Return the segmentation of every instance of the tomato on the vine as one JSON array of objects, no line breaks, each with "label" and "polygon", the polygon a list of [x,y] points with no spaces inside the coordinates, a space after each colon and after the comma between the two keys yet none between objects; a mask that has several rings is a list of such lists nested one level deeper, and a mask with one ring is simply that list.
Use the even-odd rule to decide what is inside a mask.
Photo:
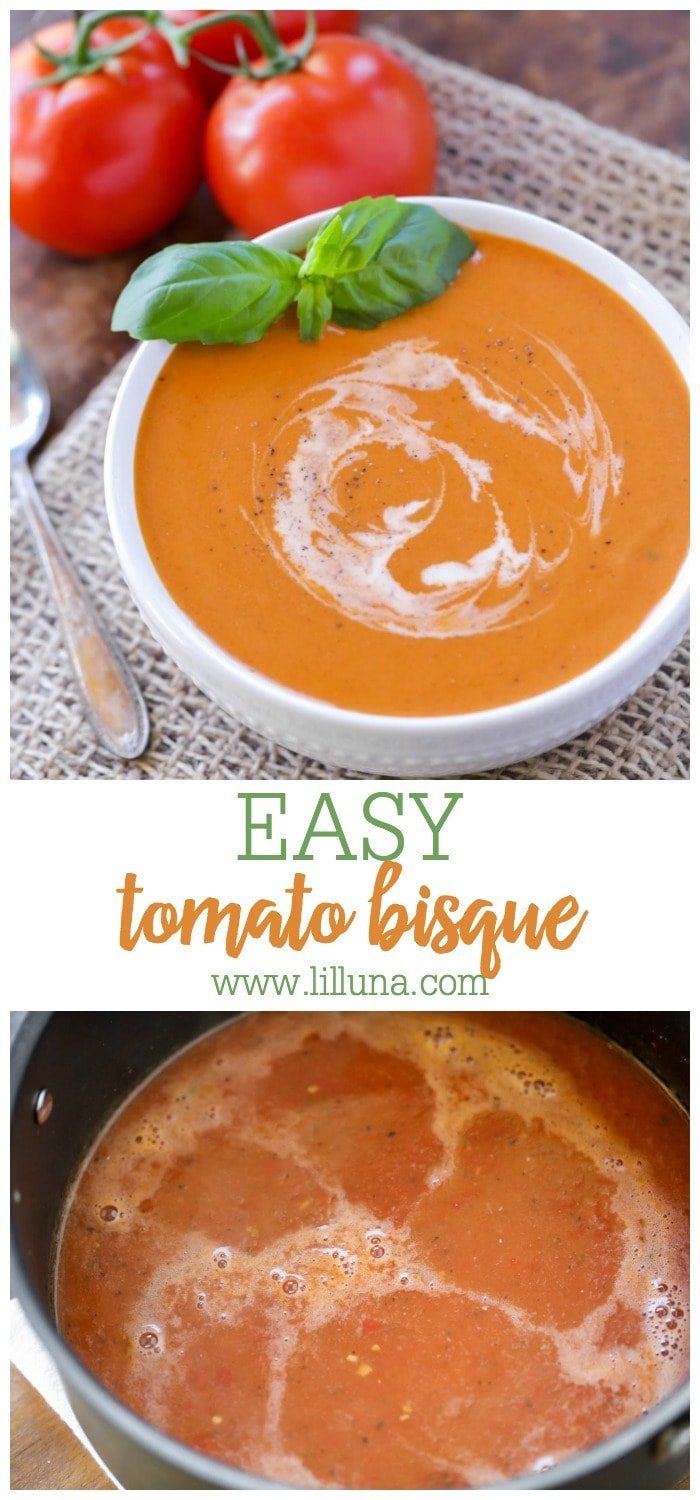
[{"label": "tomato on the vine", "polygon": [[[213,100],[221,93],[227,82],[226,76],[199,60],[206,57],[218,63],[236,64],[236,38],[244,43],[249,58],[254,59],[260,55],[260,49],[250,31],[243,23],[227,21],[199,33],[193,43],[191,51],[191,65],[209,100]],[[276,32],[283,42],[290,43],[300,40],[305,31],[307,12],[298,10],[282,10],[271,12]],[[315,12],[318,33],[335,32],[354,33],[357,27],[358,11],[328,11],[320,10]],[[178,24],[186,25],[200,18],[215,14],[215,11],[171,10],[164,13],[167,17]]]},{"label": "tomato on the vine", "polygon": [[[252,237],[290,220],[367,195],[420,195],[432,190],[436,161],[436,132],[430,101],[423,84],[405,64],[383,48],[367,39],[336,35],[321,36],[295,70],[263,78],[232,77],[210,113],[205,138],[205,170],[214,195],[229,219]],[[253,74],[264,65],[253,64]]]},{"label": "tomato on the vine", "polygon": [[130,34],[144,30],[140,21],[126,17],[107,20],[89,31],[87,49],[115,50],[97,71],[77,71],[63,81],[45,82],[57,68],[35,48],[35,41],[61,59],[73,56],[78,32],[74,22],[58,22],[18,45],[11,54],[11,218],[17,226],[42,243],[69,254],[86,257],[121,251],[157,233],[184,208],[201,178],[202,142],[206,110],[192,70],[178,66],[167,40],[149,28],[126,50],[118,51]]}]

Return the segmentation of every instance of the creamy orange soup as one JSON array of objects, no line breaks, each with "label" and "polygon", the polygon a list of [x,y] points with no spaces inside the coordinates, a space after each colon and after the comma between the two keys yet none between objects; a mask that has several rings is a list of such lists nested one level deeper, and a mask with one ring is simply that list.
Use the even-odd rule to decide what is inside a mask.
[{"label": "creamy orange soup", "polygon": [[97,1377],[140,1415],[199,1450],[285,1484],[377,1488],[480,1486],[546,1468],[622,1428],[674,1388],[688,1369],[688,1119],[650,1074],[585,1026],[552,1014],[254,1016],[226,1025],[170,1062],[134,1095],[99,1140],[77,1183],[65,1223],[58,1260],[58,1315],[63,1333]]},{"label": "creamy orange soup", "polygon": [[292,688],[345,707],[384,714],[449,714],[498,706],[554,687],[600,661],[631,634],[670,586],[688,549],[688,397],[685,383],[657,337],[622,299],[573,265],[534,247],[482,233],[477,253],[442,297],[368,333],[329,327],[316,345],[301,344],[292,314],[250,348],[181,346],[170,355],[149,399],[139,431],[135,467],[138,512],[147,547],[170,594],[199,627],[239,660]]}]

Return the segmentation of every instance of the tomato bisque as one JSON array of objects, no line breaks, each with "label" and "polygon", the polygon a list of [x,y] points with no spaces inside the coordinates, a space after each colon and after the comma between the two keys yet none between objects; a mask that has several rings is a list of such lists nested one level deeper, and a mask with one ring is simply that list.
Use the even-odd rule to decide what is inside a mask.
[{"label": "tomato bisque", "polygon": [[226,1024],[181,1053],[135,1093],[99,1139],[79,1177],[67,1210],[58,1251],[57,1310],[61,1331],[93,1373],[130,1408],[190,1446],[270,1480],[305,1486],[394,1488],[480,1486],[543,1470],[621,1429],[680,1384],[688,1368],[688,1120],[656,1079],[595,1032],[566,1016],[375,1014],[255,1015]]},{"label": "tomato bisque", "polygon": [[484,233],[474,254],[442,296],[368,332],[328,326],[317,343],[302,343],[291,312],[251,347],[181,345],[172,352],[154,385],[141,421],[134,466],[138,514],[147,549],[171,597],[203,631],[238,660],[293,689],[346,708],[381,714],[429,716],[492,708],[553,688],[596,664],[629,637],[671,586],[688,546],[688,393],[681,375],[655,333],[624,300],[581,269],[537,247]]}]

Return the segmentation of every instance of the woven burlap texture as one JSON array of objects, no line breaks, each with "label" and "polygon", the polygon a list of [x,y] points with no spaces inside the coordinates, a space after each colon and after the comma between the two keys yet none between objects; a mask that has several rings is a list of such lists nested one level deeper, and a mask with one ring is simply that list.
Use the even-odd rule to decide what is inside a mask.
[{"label": "woven burlap texture", "polygon": [[[151,747],[140,762],[122,766],[98,746],[78,698],[41,571],[19,516],[13,520],[12,665],[12,775],[19,778],[214,778],[318,779],[350,776],[266,741],[219,711],[162,653],[141,620],[121,576],[108,529],[103,502],[102,461],[106,428],[123,365],[103,382],[36,463],[37,478],[58,527],[101,614],[130,661],[146,695],[152,726]],[[441,144],[437,191],[507,203],[542,214],[586,234],[636,267],[686,316],[689,272],[687,164],[675,157],[589,123],[572,112],[375,32],[376,37],[401,54],[424,79],[434,103]],[[684,644],[653,678],[609,719],[575,741],[544,756],[489,775],[519,779],[688,778],[689,662]]]}]

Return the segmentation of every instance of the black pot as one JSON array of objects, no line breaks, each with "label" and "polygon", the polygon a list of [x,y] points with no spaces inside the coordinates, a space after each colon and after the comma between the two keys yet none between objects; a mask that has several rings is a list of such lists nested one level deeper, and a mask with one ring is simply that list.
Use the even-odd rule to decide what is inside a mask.
[{"label": "black pot", "polygon": [[[58,1333],[52,1314],[53,1251],[65,1198],[83,1158],[101,1127],[128,1093],[174,1052],[226,1018],[223,1013],[29,1013],[16,1032],[12,1050],[11,1221],[13,1290],[55,1362],[79,1422],[114,1475],[127,1488],[284,1488],[199,1454],[153,1428],[106,1391],[76,1357]],[[543,1474],[525,1476],[503,1487],[514,1489],[583,1488],[668,1488],[688,1471],[689,1385],[687,1381],[645,1416],[619,1433]],[[648,1066],[687,1107],[689,1090],[689,1015],[627,1012],[580,1015]]]}]

